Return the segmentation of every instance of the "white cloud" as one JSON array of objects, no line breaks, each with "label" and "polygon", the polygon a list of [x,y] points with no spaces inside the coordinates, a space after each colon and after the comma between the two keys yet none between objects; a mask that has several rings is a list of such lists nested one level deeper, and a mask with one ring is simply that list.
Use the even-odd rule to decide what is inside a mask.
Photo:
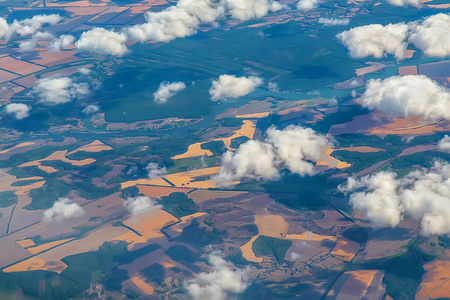
[{"label": "white cloud", "polygon": [[243,21],[247,21],[253,19],[259,19],[265,16],[270,12],[275,12],[283,9],[283,5],[278,2],[270,0],[224,0],[225,5],[233,18]]},{"label": "white cloud", "polygon": [[60,37],[56,38],[53,39],[49,45],[48,48],[53,51],[60,51],[66,48],[74,43],[75,39],[75,37],[71,35],[61,35]]},{"label": "white cloud", "polygon": [[274,92],[279,92],[279,88],[278,84],[273,82],[269,82],[268,85],[268,87],[269,91]]},{"label": "white cloud", "polygon": [[446,136],[438,142],[438,149],[446,151],[450,151],[450,137],[448,135],[444,135]]},{"label": "white cloud", "polygon": [[31,109],[31,107],[21,103],[11,103],[5,106],[5,112],[9,114],[14,114],[16,119],[19,120],[26,118],[29,116],[29,112]]},{"label": "white cloud", "polygon": [[160,177],[165,175],[168,174],[168,173],[165,167],[161,167],[156,163],[149,163],[145,170],[147,170],[149,179],[152,179]]},{"label": "white cloud", "polygon": [[374,175],[365,177],[359,180],[349,177],[347,187],[340,189],[349,191],[357,189],[362,187],[366,187],[366,191],[362,192],[353,193],[350,198],[350,202],[354,209],[363,212],[365,219],[369,220],[375,227],[382,227],[387,226],[394,227],[398,225],[402,218],[402,212],[397,194],[398,184],[395,173],[381,172]]},{"label": "white cloud", "polygon": [[360,99],[363,106],[372,109],[378,108],[384,113],[396,117],[400,117],[419,116],[424,119],[433,120],[446,119],[450,119],[450,91],[424,75],[408,75],[404,76],[396,76],[390,77],[384,80],[376,79],[372,79],[367,83],[365,92]]},{"label": "white cloud", "polygon": [[82,113],[87,114],[93,114],[97,113],[100,109],[101,108],[97,105],[89,105],[85,107],[82,111]]},{"label": "white cloud", "polygon": [[270,144],[258,141],[250,140],[240,145],[240,147],[234,152],[228,151],[223,154],[221,161],[222,165],[217,175],[212,179],[221,185],[230,185],[233,181],[245,178],[254,179],[275,179],[279,177],[279,171],[275,163],[276,158],[273,147]]},{"label": "white cloud", "polygon": [[187,87],[186,86],[183,82],[171,82],[173,83],[165,82],[161,82],[158,89],[153,95],[154,95],[154,101],[161,104],[166,103],[168,99],[169,98],[173,96],[178,92],[183,90]]},{"label": "white cloud", "polygon": [[48,221],[51,220],[61,221],[65,219],[78,217],[83,216],[84,212],[81,206],[76,203],[74,203],[68,198],[60,198],[54,202],[52,207],[44,211],[44,220]]},{"label": "white cloud", "polygon": [[267,136],[266,141],[273,145],[276,154],[278,158],[291,172],[302,175],[313,175],[313,164],[308,161],[318,162],[320,159],[321,150],[330,145],[330,142],[323,136],[316,134],[313,129],[290,125],[283,130],[279,130],[274,127],[270,127],[267,131]]},{"label": "white cloud", "polygon": [[211,265],[211,271],[207,273],[205,272],[199,273],[197,278],[186,281],[184,285],[192,299],[199,300],[208,300],[212,299],[219,300],[225,300],[229,298],[229,296],[241,293],[248,287],[248,269],[239,269],[235,268],[224,260],[217,252],[212,252],[209,256],[209,261]]},{"label": "white cloud", "polygon": [[298,10],[303,11],[307,11],[312,10],[316,8],[319,2],[318,0],[300,0],[297,4],[296,6]]},{"label": "white cloud", "polygon": [[406,212],[415,219],[420,221],[423,234],[446,234],[450,233],[450,164],[447,163],[435,162],[434,166],[429,170],[411,172],[405,180],[408,184],[402,192],[402,202]]},{"label": "white cloud", "polygon": [[134,198],[128,198],[124,203],[124,205],[127,209],[132,215],[136,215],[161,208],[162,206],[157,203],[155,199],[145,196],[138,196]]},{"label": "white cloud", "polygon": [[0,17],[0,39],[9,40],[13,35],[17,35],[24,36],[33,34],[42,28],[43,25],[46,24],[54,25],[60,22],[63,18],[56,14],[49,15],[36,15],[31,18],[22,20],[21,21],[15,20],[9,25],[5,19]]},{"label": "white cloud", "polygon": [[40,97],[40,102],[50,105],[54,105],[66,103],[73,99],[89,94],[89,86],[85,83],[76,83],[69,77],[50,77],[38,80],[32,92]]},{"label": "white cloud", "polygon": [[81,67],[83,68],[81,68],[77,71],[83,75],[89,75],[91,72],[91,70],[87,68]]},{"label": "white cloud", "polygon": [[4,39],[9,40],[10,36],[11,38],[12,33],[10,29],[9,25],[5,19],[0,17],[0,39]]},{"label": "white cloud", "polygon": [[401,23],[396,24],[389,24],[385,26],[378,24],[374,24],[356,27],[338,34],[337,36],[341,41],[349,50],[352,57],[357,58],[362,58],[372,56],[376,58],[380,58],[387,54],[392,54],[398,59],[403,59],[407,44],[406,39],[407,39],[408,25]]},{"label": "white cloud", "polygon": [[186,37],[196,33],[201,24],[217,22],[224,17],[226,12],[230,13],[232,18],[238,19],[244,21],[257,18],[262,18],[271,11],[279,11],[283,6],[279,3],[272,0],[224,0],[220,1],[208,0],[180,0],[177,4],[166,9],[160,12],[148,12],[146,15],[146,22],[125,29],[126,34],[133,40],[144,42],[148,41],[165,42],[178,38]]},{"label": "white cloud", "polygon": [[[408,44],[411,43],[416,47],[424,52],[425,55],[432,57],[445,57],[450,55],[450,14],[442,13],[430,16],[420,21],[411,22],[407,24],[404,23],[390,24],[383,26],[379,24],[374,24],[352,28],[337,35],[340,40],[349,50],[352,57],[359,58],[364,58],[370,56],[377,58],[381,58],[386,54],[392,54],[398,59],[403,59],[405,50]],[[395,0],[393,2],[408,4],[412,5],[416,2],[421,2],[414,0],[409,1]]]},{"label": "white cloud", "polygon": [[127,35],[132,39],[142,42],[151,41],[164,42],[183,37],[189,36],[195,34],[202,23],[213,22],[224,16],[224,7],[211,0],[181,0],[174,6],[172,6],[160,12],[148,12],[146,15],[147,22],[130,27],[126,29]]},{"label": "white cloud", "polygon": [[36,46],[38,41],[44,41],[53,39],[53,35],[46,31],[44,32],[38,32],[34,34],[30,40],[22,42],[19,45],[19,51],[22,52],[28,52],[33,51],[33,50]]},{"label": "white cloud", "polygon": [[421,3],[421,1],[419,0],[388,0],[386,1],[392,5],[397,6],[404,6],[409,5],[419,7]]},{"label": "white cloud", "polygon": [[264,141],[257,141],[251,140],[244,143],[234,152],[228,151],[222,156],[222,165],[217,175],[212,178],[221,186],[230,185],[233,181],[246,178],[251,179],[276,179],[280,177],[279,172],[284,169],[288,169],[293,173],[304,175],[312,175],[314,172],[314,166],[311,162],[319,162],[321,150],[330,145],[329,141],[323,136],[317,135],[312,129],[291,125],[280,131],[274,127],[270,127],[266,132],[267,136]]},{"label": "white cloud", "polygon": [[124,33],[119,33],[109,30],[102,28],[97,27],[83,33],[80,38],[75,44],[76,48],[81,51],[90,52],[99,55],[109,55],[120,56],[124,55],[127,51],[126,42],[127,38]]},{"label": "white cloud", "polygon": [[325,26],[333,26],[344,25],[348,25],[350,21],[350,19],[346,19],[330,18],[319,18],[318,23],[322,24]]},{"label": "white cloud", "polygon": [[411,24],[412,28],[409,41],[424,52],[425,55],[433,57],[445,57],[450,55],[450,14],[445,14],[442,13],[430,16],[420,23],[415,23]]},{"label": "white cloud", "polygon": [[254,76],[247,77],[243,76],[241,77],[237,77],[233,75],[221,75],[218,80],[212,81],[212,86],[209,91],[211,96],[211,100],[216,101],[229,98],[237,98],[242,97],[252,92],[259,86],[264,82],[261,78]]},{"label": "white cloud", "polygon": [[344,191],[352,191],[360,189],[366,190],[351,194],[350,201],[355,209],[362,211],[366,219],[372,222],[375,227],[380,227],[387,226],[396,227],[405,216],[409,216],[416,220],[420,223],[423,234],[446,234],[450,233],[450,165],[446,162],[435,162],[433,168],[410,172],[405,178],[397,179],[396,174],[387,172],[380,172],[374,175],[364,177],[360,179],[349,178],[347,185],[340,189]]}]

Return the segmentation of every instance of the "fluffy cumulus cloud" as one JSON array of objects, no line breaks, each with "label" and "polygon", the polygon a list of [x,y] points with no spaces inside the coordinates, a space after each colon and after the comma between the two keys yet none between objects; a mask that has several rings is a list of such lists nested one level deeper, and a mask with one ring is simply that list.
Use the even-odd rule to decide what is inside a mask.
[{"label": "fluffy cumulus cloud", "polygon": [[192,35],[196,33],[201,24],[208,23],[212,23],[224,18],[226,12],[233,18],[244,21],[252,19],[262,18],[270,12],[280,10],[283,6],[278,2],[271,0],[224,0],[220,1],[208,0],[180,0],[177,4],[166,9],[160,12],[148,12],[146,15],[146,22],[125,29],[126,34],[132,39],[140,42],[151,41],[164,42]]},{"label": "fluffy cumulus cloud", "polygon": [[101,108],[97,105],[89,105],[85,107],[82,111],[82,113],[87,114],[93,114],[97,113],[100,109]]},{"label": "fluffy cumulus cloud", "polygon": [[136,215],[161,208],[161,204],[160,206],[155,199],[145,196],[139,196],[132,198],[128,198],[124,203],[124,205],[127,209],[132,215]]},{"label": "fluffy cumulus cloud", "polygon": [[335,26],[344,25],[348,25],[350,21],[350,19],[346,19],[328,18],[319,18],[318,23],[322,24],[325,26]]},{"label": "fluffy cumulus cloud", "polygon": [[450,14],[445,14],[442,13],[430,16],[420,23],[413,23],[409,41],[424,52],[425,55],[433,57],[445,57],[450,55]]},{"label": "fluffy cumulus cloud", "polygon": [[74,203],[68,198],[60,198],[54,202],[52,207],[44,211],[44,220],[48,221],[51,220],[61,221],[66,219],[78,217],[83,216],[84,212],[81,206],[76,203]]},{"label": "fluffy cumulus cloud", "polygon": [[21,120],[28,117],[29,115],[29,111],[32,109],[29,106],[21,103],[11,103],[7,105],[6,104],[5,111],[8,114],[14,114],[14,115],[17,120]]},{"label": "fluffy cumulus cloud", "polygon": [[420,7],[421,1],[419,0],[387,0],[388,3],[395,6],[404,6],[409,5],[418,7],[419,5]]},{"label": "fluffy cumulus cloud", "polygon": [[344,191],[356,191],[350,195],[350,201],[355,209],[362,211],[366,219],[372,222],[375,227],[389,226],[393,227],[397,226],[402,219],[407,216],[411,217],[420,223],[423,234],[450,234],[450,164],[446,162],[435,162],[434,166],[429,169],[419,170],[411,172],[403,178],[397,179],[396,174],[387,172],[380,172],[374,175],[364,177],[360,179],[350,178],[346,186],[340,188]]},{"label": "fluffy cumulus cloud", "polygon": [[218,80],[213,81],[212,86],[209,91],[211,96],[211,100],[216,101],[229,98],[237,98],[242,97],[252,92],[259,86],[264,82],[261,78],[254,76],[244,77],[246,76],[238,77],[231,75],[221,75]]},{"label": "fluffy cumulus cloud", "polygon": [[78,72],[83,75],[87,75],[86,76],[91,74],[91,70],[87,68],[82,67],[82,68],[79,69]]},{"label": "fluffy cumulus cloud", "polygon": [[149,163],[146,168],[146,170],[148,174],[148,178],[151,179],[157,178],[165,175],[168,174],[168,173],[165,167],[161,167],[156,163]]},{"label": "fluffy cumulus cloud", "polygon": [[267,88],[268,86],[269,91],[274,92],[279,92],[279,88],[278,84],[273,82],[269,82]]},{"label": "fluffy cumulus cloud", "polygon": [[[420,21],[411,22],[407,24],[403,23],[391,24],[384,26],[377,24],[356,27],[352,29],[338,34],[337,36],[341,41],[349,50],[352,57],[361,58],[371,56],[379,58],[386,54],[392,54],[398,59],[403,59],[405,50],[409,42],[424,52],[425,55],[432,57],[445,57],[450,55],[450,14],[441,13],[430,16]],[[394,0],[399,3],[411,4],[417,1],[412,1]]]},{"label": "fluffy cumulus cloud", "polygon": [[185,288],[192,299],[199,300],[207,300],[211,299],[220,300],[225,300],[232,296],[244,292],[248,285],[248,269],[237,269],[223,259],[218,252],[214,252],[209,255],[209,262],[211,265],[211,272],[202,272],[194,279],[189,280],[185,282]]},{"label": "fluffy cumulus cloud", "polygon": [[429,120],[450,119],[450,91],[424,75],[408,75],[404,76],[394,76],[383,80],[379,79],[372,79],[367,83],[366,90],[360,99],[363,106],[372,109],[376,108],[388,115],[396,117],[400,117],[419,116],[423,119]]},{"label": "fluffy cumulus cloud", "polygon": [[12,24],[8,24],[6,20],[0,17],[0,39],[4,39],[9,40],[13,35],[17,35],[24,36],[31,35],[41,29],[44,24],[54,25],[58,23],[62,20],[62,17],[56,14],[49,15],[38,15],[20,21],[14,20]]},{"label": "fluffy cumulus cloud", "polygon": [[450,137],[448,135],[444,135],[446,136],[438,142],[438,149],[445,151],[450,151]]},{"label": "fluffy cumulus cloud", "polygon": [[33,50],[36,46],[38,41],[42,41],[51,40],[53,39],[53,35],[51,33],[47,32],[38,32],[34,34],[33,34],[30,40],[25,41],[19,44],[19,51],[22,52],[28,52],[33,51]]},{"label": "fluffy cumulus cloud", "polygon": [[41,102],[50,105],[54,105],[66,103],[76,98],[89,94],[89,88],[88,84],[84,83],[76,83],[69,77],[51,77],[38,80],[32,92],[38,96]]},{"label": "fluffy cumulus cloud", "polygon": [[270,12],[275,12],[283,9],[283,5],[278,2],[271,0],[225,0],[223,1],[232,17],[239,20],[244,21],[261,18],[265,16]]},{"label": "fluffy cumulus cloud", "polygon": [[344,191],[350,191],[364,187],[367,189],[363,192],[357,192],[352,194],[350,198],[350,202],[353,206],[353,208],[363,212],[365,218],[371,222],[376,227],[380,227],[387,226],[394,227],[398,225],[402,218],[402,210],[396,193],[398,186],[398,182],[395,177],[395,173],[381,172],[372,176],[364,177],[359,180],[350,177],[348,180],[347,186],[340,189]]},{"label": "fluffy cumulus cloud", "polygon": [[355,58],[362,58],[372,56],[376,58],[380,58],[387,54],[392,54],[398,59],[402,59],[407,46],[406,38],[407,40],[408,25],[402,23],[397,24],[389,24],[385,26],[378,24],[374,24],[356,27],[338,34],[337,36],[345,46],[349,49],[350,55]]},{"label": "fluffy cumulus cloud", "polygon": [[191,0],[181,0],[174,6],[172,6],[160,12],[148,12],[146,15],[146,23],[136,25],[126,29],[126,33],[131,39],[143,42],[153,40],[151,41],[163,42],[192,35],[196,33],[199,26],[203,23],[213,22],[220,18],[224,15],[224,7],[215,1],[211,0],[201,0],[197,1]]},{"label": "fluffy cumulus cloud", "polygon": [[307,11],[312,10],[316,8],[317,8],[319,1],[317,0],[300,0],[297,4],[296,6],[298,10],[303,11]]},{"label": "fluffy cumulus cloud", "polygon": [[279,2],[272,0],[181,0],[176,3],[178,4],[169,7],[159,12],[146,12],[146,22],[125,28],[120,32],[111,31],[101,28],[96,28],[84,33],[76,45],[79,50],[92,52],[96,54],[101,54],[122,55],[126,53],[126,47],[125,42],[129,39],[133,41],[144,42],[152,41],[157,42],[167,42],[179,38],[190,36],[196,33],[202,24],[208,23],[212,24],[224,18],[227,13],[233,18],[243,21],[265,17],[270,12],[278,11],[284,7]]},{"label": "fluffy cumulus cloud", "polygon": [[227,151],[222,157],[222,165],[217,176],[212,178],[221,185],[230,185],[233,181],[245,178],[254,179],[275,179],[279,177],[279,170],[275,164],[276,158],[272,145],[264,142],[250,140],[241,145],[236,152]]},{"label": "fluffy cumulus cloud", "polygon": [[228,151],[222,156],[222,165],[217,175],[212,178],[221,186],[230,185],[233,181],[244,179],[266,179],[270,180],[279,178],[281,169],[287,169],[294,173],[302,175],[312,175],[314,172],[314,166],[312,162],[318,162],[320,159],[320,152],[331,144],[325,137],[317,134],[312,129],[291,125],[280,131],[274,127],[269,128],[266,133],[266,138],[262,141],[257,141],[251,140],[244,143],[234,152]]},{"label": "fluffy cumulus cloud", "polygon": [[166,103],[168,99],[169,98],[173,96],[178,92],[184,90],[186,87],[185,83],[181,82],[171,82],[173,83],[165,82],[161,82],[158,89],[154,94],[154,101],[157,103]]},{"label": "fluffy cumulus cloud", "polygon": [[61,35],[60,37],[56,38],[53,39],[48,46],[49,49],[53,51],[60,51],[68,47],[74,43],[75,39],[75,37],[71,35]]},{"label": "fluffy cumulus cloud", "polygon": [[127,48],[125,44],[127,40],[126,34],[116,32],[102,28],[97,27],[83,33],[80,38],[75,44],[76,48],[81,51],[89,52],[100,55],[107,55],[122,56],[127,52]]}]

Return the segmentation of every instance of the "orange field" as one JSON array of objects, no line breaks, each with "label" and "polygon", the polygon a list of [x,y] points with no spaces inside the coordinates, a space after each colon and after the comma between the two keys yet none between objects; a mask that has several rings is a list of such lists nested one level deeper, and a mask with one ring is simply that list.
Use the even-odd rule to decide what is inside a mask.
[{"label": "orange field", "polygon": [[124,221],[124,224],[132,228],[138,232],[147,239],[155,238],[164,236],[161,232],[161,228],[170,224],[178,221],[178,219],[164,210],[158,209],[159,210],[149,211],[149,212],[134,216]]},{"label": "orange field", "polygon": [[423,265],[426,272],[423,276],[421,284],[416,295],[416,300],[423,299],[430,299],[445,298],[450,295],[450,261],[443,261],[437,260]]},{"label": "orange field", "polygon": [[261,263],[263,259],[264,258],[258,257],[256,257],[255,253],[254,253],[252,248],[253,242],[260,236],[259,234],[249,239],[251,240],[242,246],[240,248],[243,254],[243,257],[247,260],[252,262]]}]

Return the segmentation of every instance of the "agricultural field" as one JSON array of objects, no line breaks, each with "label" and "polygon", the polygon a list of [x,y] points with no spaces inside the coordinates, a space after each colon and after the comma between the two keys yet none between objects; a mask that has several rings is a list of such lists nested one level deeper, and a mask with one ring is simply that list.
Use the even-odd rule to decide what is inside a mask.
[{"label": "agricultural field", "polygon": [[[319,1],[293,0],[192,1],[184,0],[0,0],[0,299],[380,299],[442,299],[450,297],[450,219],[448,183],[450,179],[450,60],[448,0]],[[418,36],[439,23],[439,43],[427,49],[428,39]],[[351,33],[377,27],[380,33],[361,34],[363,41]],[[394,37],[389,28],[400,28]]]}]

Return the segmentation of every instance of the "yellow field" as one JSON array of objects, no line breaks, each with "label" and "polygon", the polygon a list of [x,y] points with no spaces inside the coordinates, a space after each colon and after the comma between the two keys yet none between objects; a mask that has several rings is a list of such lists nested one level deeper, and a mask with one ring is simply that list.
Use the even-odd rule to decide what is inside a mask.
[{"label": "yellow field", "polygon": [[137,188],[139,189],[139,193],[141,193],[149,197],[158,198],[158,197],[169,196],[171,193],[178,192],[186,193],[191,191],[191,189],[183,188],[170,187],[156,186],[138,185]]},{"label": "yellow field", "polygon": [[385,124],[382,126],[369,129],[368,133],[377,135],[400,134],[411,135],[430,134],[432,133],[446,130],[446,129],[436,126],[438,124],[423,124],[419,117],[411,117],[409,118],[399,118],[395,119],[392,123]]},{"label": "yellow field", "polygon": [[199,212],[197,213],[185,216],[180,218],[181,222],[178,223],[172,226],[171,228],[173,231],[181,233],[184,228],[188,225],[189,225],[192,220],[201,216],[207,215],[207,213],[203,212]]},{"label": "yellow field", "polygon": [[381,148],[372,147],[368,146],[361,146],[357,147],[344,147],[336,149],[333,150],[336,151],[342,150],[346,151],[350,151],[366,153],[377,152],[381,151],[385,151],[385,149]]},{"label": "yellow field", "polygon": [[320,235],[310,232],[305,232],[301,234],[290,234],[286,235],[286,239],[296,240],[313,241],[322,241],[327,240],[332,241],[336,241],[336,237],[334,236],[330,236]]},{"label": "yellow field", "polygon": [[20,144],[19,144],[11,148],[0,151],[0,154],[4,154],[12,150],[23,147],[33,145],[36,143],[32,142],[25,142]]},{"label": "yellow field", "polygon": [[131,278],[131,281],[140,289],[146,294],[148,295],[152,295],[154,290],[153,287],[152,287],[143,280],[139,275],[135,275],[135,276]]},{"label": "yellow field", "polygon": [[[355,294],[361,296],[362,298],[366,292],[367,288],[370,284],[378,271],[379,270],[357,270],[359,271],[355,271],[345,272],[350,275],[350,277],[344,285],[342,289],[343,292],[350,292],[351,290],[351,294]],[[356,288],[355,281],[361,284],[363,285],[361,286],[357,286]]]},{"label": "yellow field", "polygon": [[331,156],[331,153],[335,150],[328,147],[325,148],[327,149],[321,149],[321,154],[320,161],[315,165],[322,166],[320,165],[325,165],[331,168],[336,168],[341,169],[346,168],[352,166],[346,162],[343,162]]},{"label": "yellow field", "polygon": [[38,168],[43,171],[47,173],[53,173],[58,171],[54,168],[50,166],[47,166],[39,165]]},{"label": "yellow field", "polygon": [[210,168],[200,169],[167,175],[164,177],[172,183],[177,187],[202,188],[201,189],[213,188],[217,187],[216,183],[212,180],[199,181],[191,182],[193,180],[198,177],[211,176],[217,174],[220,168],[221,167],[212,167]]},{"label": "yellow field", "polygon": [[420,286],[416,295],[416,300],[423,299],[427,299],[446,298],[450,293],[450,261],[442,261],[437,260],[423,265],[426,272],[422,278],[422,282]]},{"label": "yellow field", "polygon": [[40,181],[33,183],[29,185],[19,187],[21,188],[14,193],[19,196],[21,195],[25,195],[28,194],[31,189],[36,189],[42,187],[45,183],[45,181]]},{"label": "yellow field", "polygon": [[189,194],[189,198],[194,199],[192,200],[196,203],[201,203],[212,199],[233,197],[241,194],[245,194],[246,192],[230,191],[226,191],[204,190],[195,190]]},{"label": "yellow field", "polygon": [[95,141],[87,145],[81,147],[69,153],[68,154],[68,155],[73,153],[81,151],[92,152],[99,152],[108,150],[112,150],[113,148],[105,144],[99,140],[95,140]]},{"label": "yellow field", "polygon": [[32,247],[27,248],[27,252],[28,251],[34,255],[35,255],[42,252],[69,241],[75,239],[73,238],[68,238],[70,239],[65,239],[44,244],[38,246]]},{"label": "yellow field", "polygon": [[357,243],[350,241],[342,239],[338,239],[336,244],[331,253],[333,255],[344,261],[350,261],[354,258],[360,247]]},{"label": "yellow field", "polygon": [[285,221],[283,217],[278,215],[255,215],[255,224],[257,225],[259,234],[262,235],[278,238],[282,238],[286,237],[289,228],[289,224]]},{"label": "yellow field", "polygon": [[235,131],[233,135],[231,137],[223,138],[221,139],[228,150],[235,150],[230,147],[231,143],[231,140],[238,137],[245,136],[251,140],[252,139],[253,139],[256,128],[256,127],[255,123],[249,120],[245,120],[244,119],[243,124],[239,130]]},{"label": "yellow field", "polygon": [[25,248],[30,247],[35,245],[34,241],[30,239],[26,239],[18,241],[15,242],[21,246],[21,247]]},{"label": "yellow field", "polygon": [[262,112],[260,113],[255,113],[247,114],[237,115],[234,117],[239,118],[243,118],[247,119],[256,118],[263,118],[267,117],[270,113],[271,112]]},{"label": "yellow field", "polygon": [[127,243],[128,243],[127,249],[130,251],[133,249],[136,244],[144,243],[148,241],[147,240],[145,237],[137,235],[137,234],[131,231],[127,233],[117,237],[112,240],[114,240],[123,241]]},{"label": "yellow field", "polygon": [[161,228],[170,224],[178,221],[178,219],[164,210],[158,209],[159,210],[149,211],[149,212],[134,216],[124,221],[124,224],[132,228],[138,232],[147,239],[156,238],[164,236],[161,232]]},{"label": "yellow field", "polygon": [[253,242],[260,236],[259,234],[251,238],[251,240],[242,246],[240,248],[243,254],[243,257],[247,260],[252,262],[261,263],[263,259],[264,258],[258,257],[256,257],[255,253],[254,253],[252,248]]},{"label": "yellow field", "polygon": [[[230,147],[232,139],[243,136],[247,137],[252,140],[256,129],[256,124],[249,120],[243,120],[243,124],[240,129],[236,130],[232,136],[224,138],[218,138],[211,141],[223,141],[225,147],[229,150],[235,150]],[[191,144],[186,152],[172,157],[170,158],[175,160],[184,158],[204,156],[211,156],[214,154],[209,150],[201,149],[201,145],[207,142],[198,142],[200,143]]]},{"label": "yellow field", "polygon": [[[217,187],[216,183],[210,179],[202,181],[192,181],[199,177],[216,175],[221,167],[212,167],[210,168],[200,169],[166,175],[167,176],[163,176],[177,188],[193,188],[204,189],[213,188]],[[125,182],[120,184],[122,189],[133,186],[140,185],[152,185],[156,186],[173,187],[167,182],[161,178],[156,178],[154,179],[142,179],[130,181]],[[190,190],[191,189],[187,189],[186,192]]]},{"label": "yellow field", "polygon": [[121,189],[124,189],[132,186],[141,185],[151,185],[160,186],[171,187],[171,185],[161,178],[156,178],[154,179],[141,179],[129,181],[121,183]]},{"label": "yellow field", "polygon": [[89,234],[85,237],[81,239],[76,239],[66,243],[42,253],[38,254],[37,258],[38,257],[46,261],[56,261],[60,260],[64,257],[80,253],[92,251],[97,251],[100,246],[106,241],[110,241],[117,237],[126,234],[131,230],[123,227],[105,226]]},{"label": "yellow field", "polygon": [[63,150],[61,151],[57,151],[52,154],[46,158],[25,163],[19,166],[19,167],[38,166],[39,166],[41,162],[46,161],[50,161],[59,160],[64,162],[69,163],[75,166],[81,166],[85,165],[90,164],[96,161],[96,160],[90,158],[78,161],[76,160],[71,160],[66,158],[66,155],[70,154],[75,152],[67,153],[67,150]]},{"label": "yellow field", "polygon": [[7,273],[16,272],[30,271],[39,270],[43,270],[52,271],[57,273],[61,273],[67,266],[66,264],[60,261],[49,263],[42,259],[37,257],[32,257],[28,259],[13,265],[3,270],[3,272]]},{"label": "yellow field", "polygon": [[193,157],[204,156],[211,156],[214,154],[209,150],[205,149],[201,149],[202,142],[200,142],[198,143],[192,144],[188,146],[188,150],[185,153],[171,157],[171,159],[177,160],[178,159]]}]

